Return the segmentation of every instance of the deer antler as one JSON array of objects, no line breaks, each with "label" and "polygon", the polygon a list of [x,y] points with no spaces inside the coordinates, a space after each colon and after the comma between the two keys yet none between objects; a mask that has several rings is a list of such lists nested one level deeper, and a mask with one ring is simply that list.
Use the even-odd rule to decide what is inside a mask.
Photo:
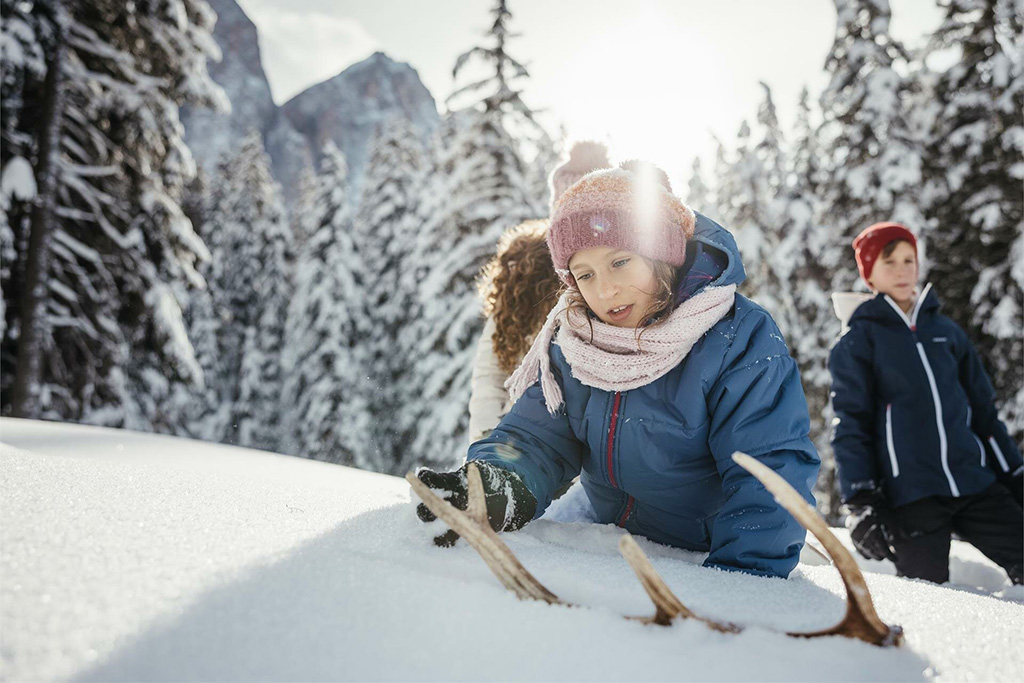
[{"label": "deer antler", "polygon": [[471,463],[466,470],[468,485],[469,500],[466,512],[459,510],[435,494],[411,471],[405,478],[430,511],[444,521],[473,547],[504,586],[510,590],[519,598],[540,600],[552,604],[566,604],[542,585],[518,560],[509,548],[499,538],[488,523],[482,484],[478,467]]},{"label": "deer antler", "polygon": [[880,619],[875,611],[867,584],[854,558],[835,536],[815,510],[777,473],[748,455],[736,451],[732,456],[734,461],[753,475],[774,495],[777,502],[793,515],[802,526],[813,534],[822,544],[832,559],[843,580],[847,595],[847,610],[843,619],[832,628],[810,633],[788,633],[797,637],[813,637],[839,635],[855,638],[880,646],[900,645],[902,641],[902,628],[898,626],[889,626]]},{"label": "deer antler", "polygon": [[[822,542],[841,574],[847,591],[847,613],[843,620],[833,628],[811,633],[786,633],[795,637],[814,637],[838,635],[859,639],[880,646],[898,646],[902,641],[902,629],[898,626],[890,627],[880,620],[874,610],[864,578],[852,557],[816,513],[787,482],[774,472],[749,456],[737,452],[732,458],[763,483],[781,505]],[[411,472],[406,477],[413,489],[431,511],[467,540],[501,582],[521,599],[536,599],[552,604],[572,605],[559,599],[530,574],[491,528],[486,517],[483,491],[478,468],[472,462],[467,468],[469,502],[465,513],[435,494]],[[652,624],[668,625],[676,618],[695,619],[720,632],[735,633],[741,631],[741,627],[700,617],[687,608],[675,595],[656,571],[633,537],[626,533],[619,541],[620,551],[632,568],[654,604],[657,612],[651,617],[627,617]]]}]

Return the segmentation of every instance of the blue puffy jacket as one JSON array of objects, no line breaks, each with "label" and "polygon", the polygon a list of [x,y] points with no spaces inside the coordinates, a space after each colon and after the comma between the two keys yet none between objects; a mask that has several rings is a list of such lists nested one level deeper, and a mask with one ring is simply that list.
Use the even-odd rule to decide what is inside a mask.
[{"label": "blue puffy jacket", "polygon": [[890,297],[880,294],[858,306],[850,318],[849,329],[833,346],[828,363],[832,374],[832,400],[837,419],[832,440],[844,501],[862,489],[882,488],[891,506],[901,506],[932,495],[957,497],[981,492],[996,481],[992,467],[1008,473],[1022,466],[1021,454],[997,414],[993,387],[963,329],[939,312],[940,302],[929,284],[922,292],[911,315],[906,315]]},{"label": "blue puffy jacket", "polygon": [[[733,309],[697,342],[679,365],[650,384],[626,392],[609,392],[577,382],[560,348],[554,343],[550,350],[552,369],[565,397],[565,410],[552,417],[546,408],[539,382],[528,389],[488,437],[471,445],[468,460],[483,460],[518,473],[538,501],[537,517],[549,506],[553,494],[578,473],[600,523],[613,523],[658,542],[694,551],[710,551],[705,565],[769,576],[787,576],[796,564],[806,533],[755,479],[731,460],[734,451],[745,451],[778,472],[810,503],[820,461],[808,436],[809,418],[798,369],[769,313],[740,295]],[[745,276],[734,239],[722,226],[699,214],[691,247],[717,251],[724,268],[711,285],[739,284]]]}]

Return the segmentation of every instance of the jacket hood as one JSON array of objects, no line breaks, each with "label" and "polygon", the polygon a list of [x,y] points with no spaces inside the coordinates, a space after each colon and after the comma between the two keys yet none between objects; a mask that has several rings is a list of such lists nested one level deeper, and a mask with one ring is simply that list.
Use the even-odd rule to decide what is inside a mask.
[{"label": "jacket hood", "polygon": [[849,324],[851,317],[857,308],[862,304],[872,299],[873,295],[865,293],[851,292],[835,292],[831,296],[834,311],[841,324],[843,333],[849,328]]},{"label": "jacket hood", "polygon": [[706,286],[740,285],[745,279],[745,272],[738,247],[732,234],[716,222],[700,213],[694,212],[696,217],[694,233],[691,241],[717,252],[724,257],[724,269]]}]

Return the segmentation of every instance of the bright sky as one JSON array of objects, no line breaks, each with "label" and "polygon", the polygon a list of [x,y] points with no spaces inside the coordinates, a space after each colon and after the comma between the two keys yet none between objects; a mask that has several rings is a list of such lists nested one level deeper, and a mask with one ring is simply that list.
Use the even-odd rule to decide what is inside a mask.
[{"label": "bright sky", "polygon": [[[599,139],[610,143],[614,159],[645,157],[666,168],[677,188],[684,188],[694,155],[708,162],[714,159],[714,134],[731,146],[743,119],[754,120],[763,93],[758,81],[768,82],[784,125],[791,123],[800,89],[806,84],[814,97],[827,82],[822,68],[834,35],[835,9],[829,0],[562,0],[509,0],[513,30],[523,35],[509,42],[508,52],[528,66],[531,78],[518,81],[528,104],[546,110],[545,122],[553,133],[564,124],[570,139]],[[459,54],[484,40],[479,35],[489,27],[492,0],[373,0],[237,0],[260,30],[264,64],[276,102],[280,103],[379,50],[414,67],[443,110],[445,99],[454,89],[451,70]],[[892,0],[892,33],[909,47],[917,47],[942,18],[934,0]]]}]

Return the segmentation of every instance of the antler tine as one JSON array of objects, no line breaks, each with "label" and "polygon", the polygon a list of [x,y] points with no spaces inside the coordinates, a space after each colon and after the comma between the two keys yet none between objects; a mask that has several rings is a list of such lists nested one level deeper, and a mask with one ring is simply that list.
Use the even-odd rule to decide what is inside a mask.
[{"label": "antler tine", "polygon": [[470,464],[467,468],[470,501],[468,507],[477,518],[472,518],[466,512],[459,510],[435,494],[411,471],[405,478],[430,511],[445,522],[472,546],[502,584],[522,599],[535,599],[551,604],[566,604],[546,588],[525,568],[491,528],[486,518],[484,498],[479,471],[475,464]]},{"label": "antler tine", "polygon": [[466,511],[466,515],[474,522],[482,527],[490,528],[487,518],[485,496],[480,471],[478,466],[474,464],[470,464],[467,468],[466,472],[468,493],[468,502]]},{"label": "antler tine", "polygon": [[642,619],[659,625],[668,625],[676,617],[687,619],[695,619],[720,632],[738,633],[741,629],[733,624],[719,622],[698,616],[685,606],[671,590],[654,568],[648,558],[631,535],[627,533],[620,538],[619,550],[634,571],[656,608],[655,616]]},{"label": "antler tine", "polygon": [[898,626],[889,626],[879,618],[874,608],[867,584],[854,558],[829,529],[825,522],[810,505],[806,503],[793,487],[774,471],[748,455],[737,451],[732,457],[734,461],[753,475],[775,496],[776,501],[792,514],[802,526],[813,534],[822,544],[831,557],[843,580],[847,595],[847,610],[843,619],[834,627],[821,631],[806,633],[789,633],[788,635],[800,637],[813,637],[840,635],[859,639],[878,646],[899,646],[902,642],[902,628]]}]

